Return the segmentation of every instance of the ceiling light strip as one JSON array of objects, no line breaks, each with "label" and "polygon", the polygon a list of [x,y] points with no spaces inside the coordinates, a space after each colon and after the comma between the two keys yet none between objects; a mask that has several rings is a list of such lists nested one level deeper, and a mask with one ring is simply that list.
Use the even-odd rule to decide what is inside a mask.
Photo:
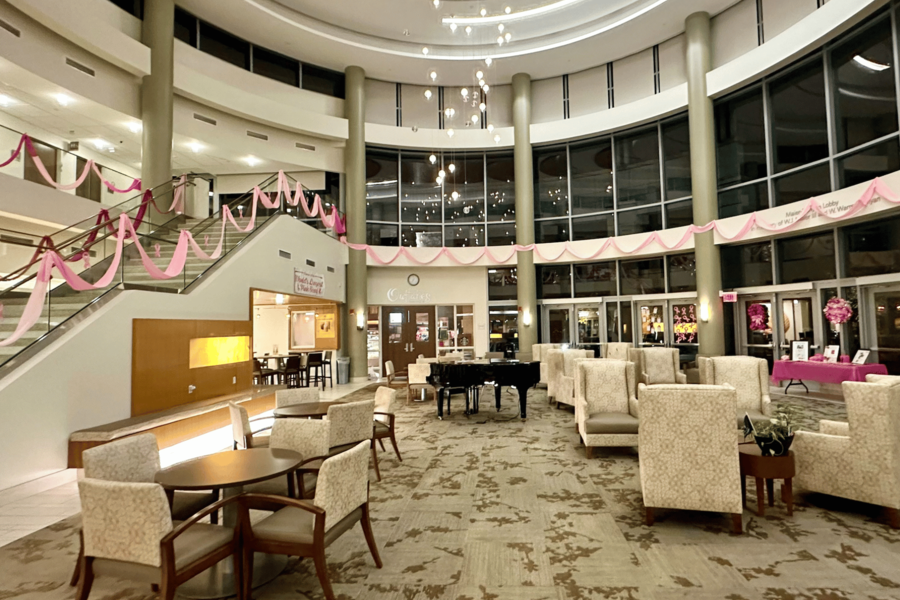
[{"label": "ceiling light strip", "polygon": [[559,0],[552,3],[521,11],[488,16],[462,17],[445,17],[441,20],[443,24],[472,25],[500,23],[504,21],[534,17],[549,12],[561,9],[583,0]]}]

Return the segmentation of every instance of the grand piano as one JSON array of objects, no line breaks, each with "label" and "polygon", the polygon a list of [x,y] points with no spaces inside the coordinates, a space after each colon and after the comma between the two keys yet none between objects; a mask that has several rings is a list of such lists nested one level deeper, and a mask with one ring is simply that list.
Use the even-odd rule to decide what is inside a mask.
[{"label": "grand piano", "polygon": [[536,385],[540,380],[540,363],[501,359],[471,361],[456,363],[432,363],[428,381],[438,390],[437,411],[439,420],[443,418],[445,392],[447,396],[447,403],[449,412],[449,395],[455,391],[463,391],[466,396],[466,414],[476,414],[479,409],[479,397],[481,388],[486,384],[493,384],[494,388],[496,409],[500,411],[502,387],[515,387],[519,396],[519,416],[524,420],[527,415],[526,397],[528,389]]}]

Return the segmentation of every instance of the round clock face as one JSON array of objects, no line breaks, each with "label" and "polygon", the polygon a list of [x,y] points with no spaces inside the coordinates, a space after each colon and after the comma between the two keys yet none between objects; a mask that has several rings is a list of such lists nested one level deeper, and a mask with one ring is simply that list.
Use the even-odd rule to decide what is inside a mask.
[{"label": "round clock face", "polygon": [[418,285],[420,280],[418,275],[414,274],[409,274],[407,282],[408,280],[409,285],[414,286]]}]

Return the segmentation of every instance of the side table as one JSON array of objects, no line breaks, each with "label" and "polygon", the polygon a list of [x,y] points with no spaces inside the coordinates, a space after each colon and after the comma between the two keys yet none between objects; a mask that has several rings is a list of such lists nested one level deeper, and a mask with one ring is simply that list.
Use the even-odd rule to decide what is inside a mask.
[{"label": "side table", "polygon": [[796,475],[796,468],[793,450],[784,456],[764,456],[756,443],[739,444],[739,457],[743,503],[746,508],[746,476],[754,477],[756,482],[757,498],[757,514],[761,517],[765,517],[765,503],[763,481],[764,479],[769,497],[769,506],[774,506],[774,480],[779,479],[783,480],[781,489],[783,502],[785,502],[789,517],[793,514],[792,478]]}]

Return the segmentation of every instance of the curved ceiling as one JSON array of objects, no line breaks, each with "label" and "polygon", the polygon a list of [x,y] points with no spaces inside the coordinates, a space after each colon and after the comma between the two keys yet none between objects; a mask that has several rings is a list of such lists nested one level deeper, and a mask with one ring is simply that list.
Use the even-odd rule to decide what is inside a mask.
[{"label": "curved ceiling", "polygon": [[179,5],[210,22],[255,43],[311,63],[341,71],[351,64],[363,67],[369,77],[405,83],[426,84],[429,71],[438,70],[443,85],[463,85],[471,83],[473,68],[489,56],[493,61],[485,79],[494,84],[508,83],[514,73],[527,72],[535,79],[576,72],[636,53],[681,33],[686,16],[701,10],[716,15],[738,0],[482,0],[440,0],[436,8],[431,0],[179,0]]}]

